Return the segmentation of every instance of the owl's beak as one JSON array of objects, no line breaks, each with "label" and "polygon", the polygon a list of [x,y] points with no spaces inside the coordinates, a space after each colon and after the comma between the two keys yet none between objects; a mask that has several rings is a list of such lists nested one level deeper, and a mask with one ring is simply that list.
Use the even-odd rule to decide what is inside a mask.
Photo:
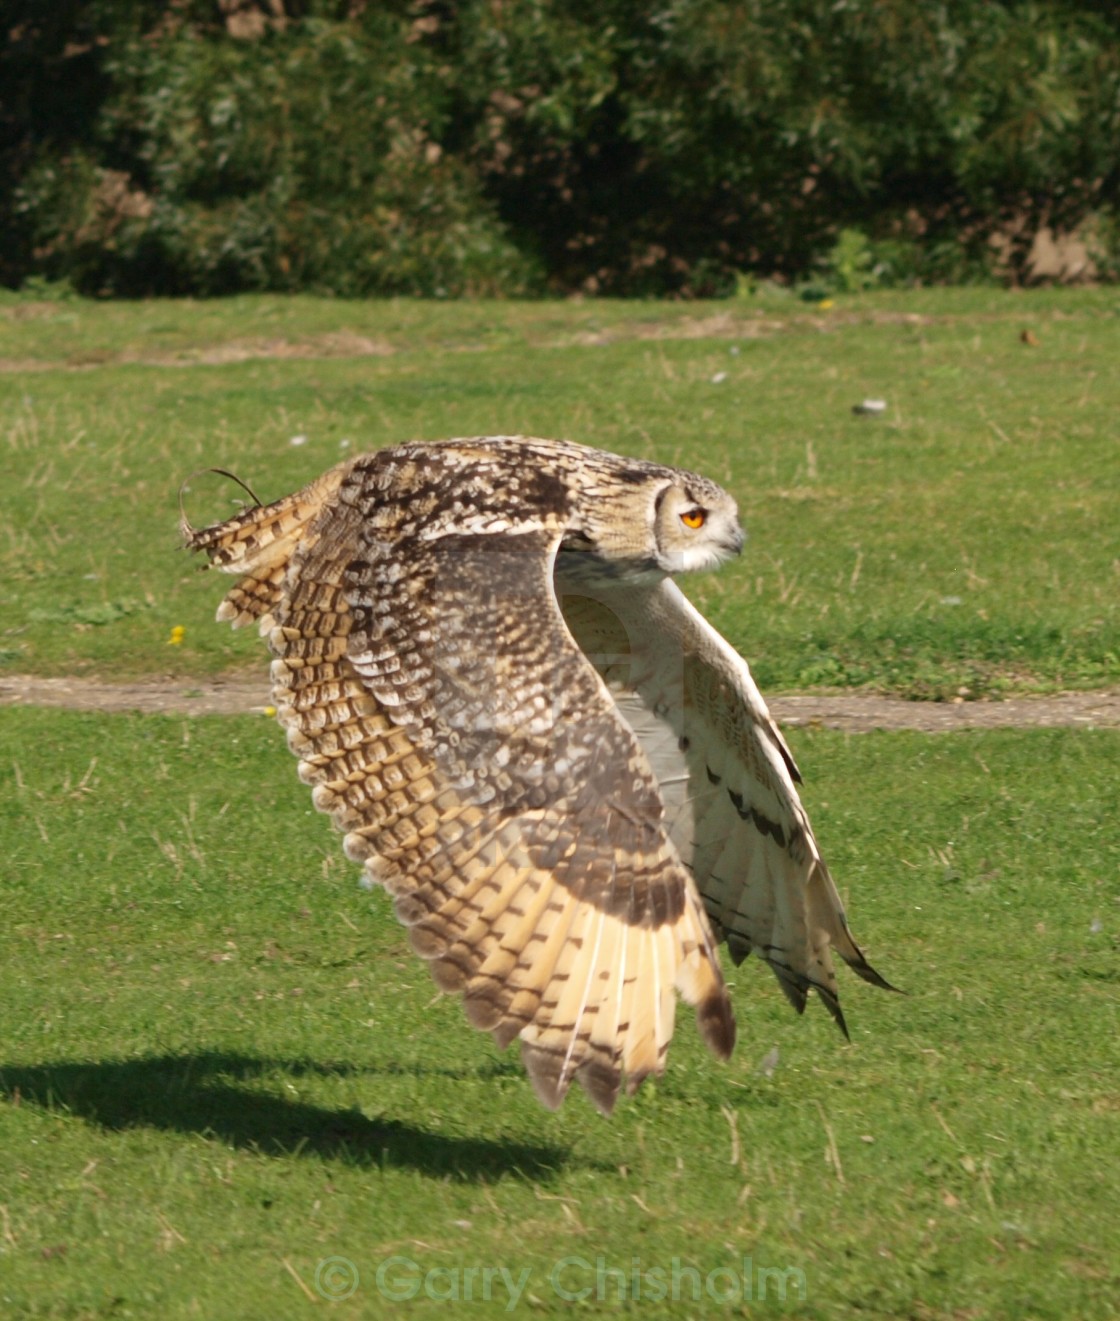
[{"label": "owl's beak", "polygon": [[745,545],[746,535],[741,527],[736,526],[732,534],[723,544],[729,553],[736,556],[740,555]]}]

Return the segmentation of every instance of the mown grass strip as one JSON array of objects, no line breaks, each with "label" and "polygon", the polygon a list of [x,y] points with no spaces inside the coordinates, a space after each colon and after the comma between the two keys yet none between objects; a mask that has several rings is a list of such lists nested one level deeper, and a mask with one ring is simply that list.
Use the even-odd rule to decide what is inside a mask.
[{"label": "mown grass strip", "polygon": [[[1120,306],[1113,292],[920,291],[856,298],[826,313],[771,294],[757,304],[346,304],[322,300],[237,299],[227,303],[5,305],[3,350],[58,364],[58,370],[0,374],[0,445],[6,480],[0,490],[0,663],[15,672],[210,675],[261,663],[253,641],[210,625],[220,583],[200,578],[177,548],[177,491],[182,479],[203,466],[232,467],[267,499],[293,489],[346,455],[408,438],[510,432],[557,435],[704,470],[736,493],[751,538],[741,562],[689,585],[719,627],[749,656],[764,690],[864,686],[921,698],[1113,684],[1120,676],[1120,468],[1115,461],[1114,421],[1120,401]],[[388,356],[268,358],[267,342],[346,333],[392,344]],[[225,347],[259,340],[265,357],[168,367],[118,359]],[[197,521],[229,514],[240,491],[196,481],[189,508]],[[83,346],[106,353],[109,364],[80,371],[64,369]],[[883,418],[856,417],[851,407],[869,395],[888,401]]]},{"label": "mown grass strip", "polygon": [[1120,1051],[1116,999],[1120,844],[1114,815],[1120,736],[1112,732],[1007,731],[941,736],[792,732],[818,832],[867,952],[906,995],[885,996],[844,975],[842,993],[854,1041],[846,1046],[818,1005],[797,1020],[767,973],[750,961],[732,975],[742,1039],[729,1066],[710,1059],[682,1014],[665,1078],[603,1121],[575,1094],[555,1116],[541,1111],[515,1059],[466,1026],[456,1002],[438,997],[381,895],[362,894],[325,820],[312,812],[272,721],[262,718],[163,719],[24,710],[0,717],[0,850],[7,861],[0,899],[0,1298],[12,1316],[294,1316],[347,1283],[340,1257],[358,1273],[338,1316],[443,1316],[455,1292],[481,1316],[504,1314],[509,1297],[496,1273],[482,1298],[483,1269],[528,1275],[516,1310],[554,1315],[600,1300],[651,1316],[726,1315],[728,1300],[765,1315],[1110,1317],[1115,1303],[1120,1242],[1112,1195]]}]

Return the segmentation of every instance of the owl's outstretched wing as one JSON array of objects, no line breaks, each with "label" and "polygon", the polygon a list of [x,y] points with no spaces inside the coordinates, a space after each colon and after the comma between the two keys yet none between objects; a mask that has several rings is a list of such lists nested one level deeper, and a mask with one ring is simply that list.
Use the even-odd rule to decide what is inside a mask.
[{"label": "owl's outstretched wing", "polygon": [[610,1112],[624,1078],[632,1091],[648,1073],[661,1073],[674,1022],[675,990],[696,1007],[702,1036],[724,1058],[734,1042],[734,1023],[703,905],[666,832],[662,801],[646,755],[563,622],[553,587],[552,564],[566,525],[568,493],[558,481],[527,493],[519,515],[511,515],[510,482],[532,484],[535,476],[487,470],[500,461],[492,454],[432,454],[417,445],[360,459],[333,474],[330,491],[296,536],[284,532],[313,502],[305,492],[190,537],[217,565],[270,587],[234,587],[218,615],[239,624],[257,616],[272,648],[275,703],[315,803],[346,833],[345,847],[395,899],[397,913],[441,988],[462,993],[468,1018],[503,1045],[519,1037],[524,1060],[541,1101],[554,1108],[577,1077],[600,1109]]},{"label": "owl's outstretched wing", "polygon": [[217,612],[219,622],[230,621],[235,628],[257,619],[263,635],[274,624],[273,610],[280,605],[286,592],[291,560],[298,547],[305,555],[324,527],[331,526],[320,516],[333,507],[340,487],[357,460],[348,460],[328,470],[306,487],[271,504],[254,506],[223,522],[199,529],[193,528],[183,513],[180,526],[186,549],[205,552],[214,568],[239,575],[240,581],[228,591]]},{"label": "owl's outstretched wing", "polygon": [[718,938],[725,938],[736,964],[754,951],[770,965],[794,1008],[803,1012],[809,990],[816,990],[846,1035],[831,952],[835,950],[865,981],[891,989],[867,961],[851,935],[836,887],[822,857],[795,785],[801,775],[750,674],[748,665],[668,579],[640,590],[600,588],[595,595],[562,595],[563,610],[572,632],[607,683],[619,709],[639,737],[660,783],[670,835],[700,890]]}]

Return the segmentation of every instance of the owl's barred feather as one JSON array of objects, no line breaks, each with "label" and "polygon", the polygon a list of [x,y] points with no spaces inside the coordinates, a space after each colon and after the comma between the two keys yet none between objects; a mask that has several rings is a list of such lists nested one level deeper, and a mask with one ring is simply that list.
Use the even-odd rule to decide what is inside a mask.
[{"label": "owl's barred feather", "polygon": [[732,500],[713,483],[690,473],[555,440],[493,437],[391,447],[341,464],[295,494],[198,532],[183,524],[188,546],[240,578],[218,611],[236,626],[256,620],[275,656],[271,671],[276,708],[315,804],[345,833],[345,851],[385,888],[440,988],[462,995],[467,1018],[505,1047],[515,1038],[539,1099],[556,1108],[575,1078],[608,1114],[624,1081],[630,1090],[664,1069],[678,995],[696,1007],[699,1032],[720,1058],[731,1053],[736,1027],[715,946],[724,938],[737,962],[753,949],[769,962],[798,1011],[815,988],[843,1028],[830,945],[866,980],[885,986],[855,945],[795,789],[796,766],[741,659],[686,601],[666,574],[718,562],[743,544]]},{"label": "owl's barred feather", "polygon": [[216,615],[219,622],[229,621],[235,628],[257,619],[264,634],[274,622],[270,611],[282,601],[293,553],[317,529],[319,517],[335,496],[354,460],[334,467],[300,491],[272,503],[250,508],[219,524],[196,531],[183,516],[180,529],[188,549],[205,551],[214,567],[243,576],[222,602]]}]

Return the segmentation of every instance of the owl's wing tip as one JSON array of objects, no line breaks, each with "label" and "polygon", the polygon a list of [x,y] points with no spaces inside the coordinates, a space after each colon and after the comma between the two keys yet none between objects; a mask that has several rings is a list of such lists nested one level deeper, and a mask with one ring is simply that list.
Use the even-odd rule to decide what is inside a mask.
[{"label": "owl's wing tip", "polygon": [[207,474],[213,474],[227,478],[245,491],[252,501],[254,507],[260,507],[262,502],[249,485],[229,470],[219,467],[206,467],[189,474],[181,483],[178,492],[179,518],[179,528],[183,541],[183,548],[189,550],[206,549],[213,543],[206,535],[216,530],[213,526],[196,530],[187,516],[185,508],[185,496],[195,478]]},{"label": "owl's wing tip", "polygon": [[546,1109],[556,1112],[562,1104],[570,1084],[570,1078],[563,1075],[554,1052],[542,1049],[532,1042],[521,1039],[521,1054],[522,1062],[537,1098]]},{"label": "owl's wing tip", "polygon": [[697,1021],[702,1037],[716,1056],[722,1060],[728,1060],[733,1053],[737,1032],[736,1021],[726,989],[721,983],[720,988],[697,1006]]},{"label": "owl's wing tip", "polygon": [[849,967],[863,980],[869,984],[884,990],[897,994],[908,994],[904,990],[893,985],[870,965],[862,955],[860,961],[846,960]]}]

